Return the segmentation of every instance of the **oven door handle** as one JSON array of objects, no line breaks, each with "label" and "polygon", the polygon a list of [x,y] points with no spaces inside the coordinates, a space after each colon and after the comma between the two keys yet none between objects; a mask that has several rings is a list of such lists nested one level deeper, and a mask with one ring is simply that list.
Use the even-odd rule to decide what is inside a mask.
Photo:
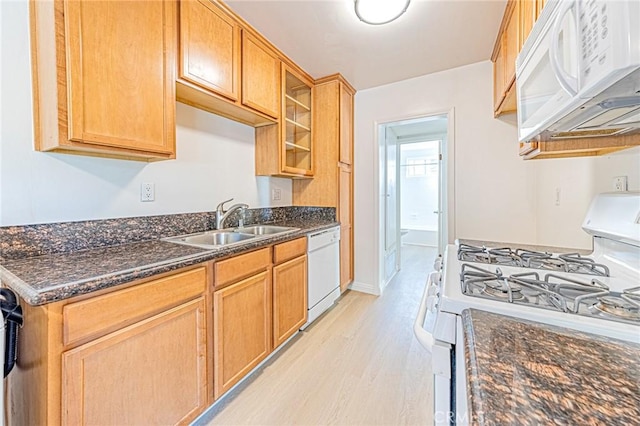
[{"label": "oven door handle", "polygon": [[429,276],[426,284],[419,309],[418,314],[414,323],[414,333],[417,339],[428,352],[432,354],[435,340],[432,334],[425,330],[423,326],[427,312],[430,308],[429,304],[430,300],[433,300],[434,295],[431,294],[431,288],[435,287],[434,280],[437,280],[439,273],[437,272],[432,272]]}]

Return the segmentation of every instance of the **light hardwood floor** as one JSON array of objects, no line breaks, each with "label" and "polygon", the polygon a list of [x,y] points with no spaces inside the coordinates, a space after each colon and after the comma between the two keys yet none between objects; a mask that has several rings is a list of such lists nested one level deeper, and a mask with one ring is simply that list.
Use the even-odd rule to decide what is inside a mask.
[{"label": "light hardwood floor", "polygon": [[203,425],[433,425],[432,380],[429,356],[414,337],[412,328],[427,275],[432,268],[436,250],[412,246],[403,246],[402,269],[389,285],[381,297],[350,291],[345,294],[334,308],[298,336],[257,373],[202,417],[196,424]]}]

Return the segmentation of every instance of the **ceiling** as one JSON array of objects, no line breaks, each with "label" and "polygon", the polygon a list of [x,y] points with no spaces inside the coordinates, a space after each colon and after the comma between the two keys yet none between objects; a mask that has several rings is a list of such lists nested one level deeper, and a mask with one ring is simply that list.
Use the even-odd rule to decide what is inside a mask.
[{"label": "ceiling", "polygon": [[412,0],[406,13],[394,22],[380,26],[372,26],[359,21],[353,10],[353,0],[226,0],[228,5],[314,78],[339,72],[358,90],[374,87],[430,73],[490,59],[491,54],[507,0]]}]

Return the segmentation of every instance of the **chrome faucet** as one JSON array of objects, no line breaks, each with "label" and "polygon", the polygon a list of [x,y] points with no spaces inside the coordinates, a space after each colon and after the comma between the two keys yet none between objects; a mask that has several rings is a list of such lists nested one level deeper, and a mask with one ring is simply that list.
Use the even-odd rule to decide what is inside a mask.
[{"label": "chrome faucet", "polygon": [[221,229],[224,222],[228,217],[232,213],[239,209],[243,209],[242,213],[244,214],[244,209],[246,209],[250,206],[244,203],[240,203],[232,205],[226,212],[224,209],[224,204],[233,200],[233,199],[226,200],[218,204],[216,208],[216,229]]}]

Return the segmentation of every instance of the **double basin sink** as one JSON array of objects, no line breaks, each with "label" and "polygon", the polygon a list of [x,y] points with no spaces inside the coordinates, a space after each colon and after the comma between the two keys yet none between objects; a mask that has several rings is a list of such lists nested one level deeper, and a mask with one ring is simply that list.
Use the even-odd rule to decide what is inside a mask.
[{"label": "double basin sink", "polygon": [[256,239],[268,237],[280,234],[299,230],[299,228],[269,225],[256,225],[252,226],[208,231],[193,234],[183,235],[163,239],[164,241],[203,248],[210,249],[222,248]]}]

